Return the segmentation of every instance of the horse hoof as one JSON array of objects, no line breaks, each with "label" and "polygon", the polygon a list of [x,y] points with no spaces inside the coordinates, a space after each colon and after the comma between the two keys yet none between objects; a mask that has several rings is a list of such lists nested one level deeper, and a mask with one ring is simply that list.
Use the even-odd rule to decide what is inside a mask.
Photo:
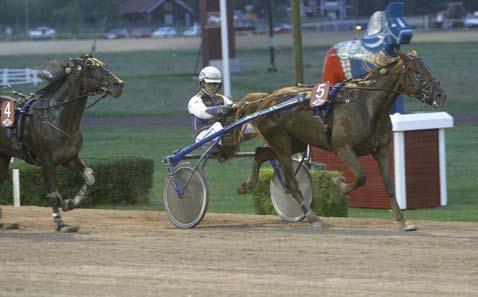
[{"label": "horse hoof", "polygon": [[19,229],[19,224],[17,223],[9,223],[5,224],[0,224],[0,228],[6,230],[10,230]]},{"label": "horse hoof", "polygon": [[57,231],[59,232],[66,233],[74,233],[79,231],[79,226],[72,226],[65,224],[64,224],[59,227],[57,227]]},{"label": "horse hoof", "polygon": [[244,185],[244,184],[240,184],[242,185],[238,186],[236,190],[239,195],[247,194],[247,186]]},{"label": "horse hoof", "polygon": [[414,223],[410,222],[406,222],[401,225],[401,231],[417,231],[418,229],[416,225]]},{"label": "horse hoof", "polygon": [[65,212],[70,211],[68,210],[73,210],[74,208],[74,204],[72,200],[70,199],[69,199],[65,201],[62,201],[61,205],[61,209]]},{"label": "horse hoof", "polygon": [[317,231],[318,231],[322,230],[326,228],[326,226],[323,222],[319,220],[319,221],[311,223],[312,228]]},{"label": "horse hoof", "polygon": [[318,216],[312,211],[310,211],[305,214],[305,218],[313,225],[317,223],[322,223]]}]

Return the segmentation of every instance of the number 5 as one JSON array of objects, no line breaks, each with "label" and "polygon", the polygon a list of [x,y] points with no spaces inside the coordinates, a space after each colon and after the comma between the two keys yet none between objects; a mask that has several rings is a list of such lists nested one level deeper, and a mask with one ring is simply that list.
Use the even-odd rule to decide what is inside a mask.
[{"label": "number 5", "polygon": [[325,92],[325,85],[327,84],[323,83],[318,85],[317,92],[315,98],[317,100],[322,100]]}]

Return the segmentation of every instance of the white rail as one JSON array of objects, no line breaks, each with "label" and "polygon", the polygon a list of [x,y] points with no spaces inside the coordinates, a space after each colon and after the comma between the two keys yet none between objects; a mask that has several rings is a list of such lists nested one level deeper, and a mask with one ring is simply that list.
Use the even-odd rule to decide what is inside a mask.
[{"label": "white rail", "polygon": [[38,76],[40,71],[33,69],[29,68],[15,69],[3,68],[1,71],[1,77],[0,84],[1,86],[12,85],[27,84],[31,84],[36,85],[42,81]]}]

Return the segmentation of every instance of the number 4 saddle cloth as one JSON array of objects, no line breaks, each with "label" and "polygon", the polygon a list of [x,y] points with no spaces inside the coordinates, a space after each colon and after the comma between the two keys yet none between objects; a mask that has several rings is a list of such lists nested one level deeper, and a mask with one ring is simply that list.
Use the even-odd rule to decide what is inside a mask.
[{"label": "number 4 saddle cloth", "polygon": [[22,140],[26,118],[30,115],[29,111],[34,100],[34,99],[21,100],[17,100],[11,97],[0,95],[1,113],[0,124],[4,131],[6,131],[7,135],[14,143],[18,143]]}]

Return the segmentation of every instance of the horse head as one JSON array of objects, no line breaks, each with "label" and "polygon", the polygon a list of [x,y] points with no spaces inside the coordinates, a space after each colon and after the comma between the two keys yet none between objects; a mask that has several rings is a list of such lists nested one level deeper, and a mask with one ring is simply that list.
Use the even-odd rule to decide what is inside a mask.
[{"label": "horse head", "polygon": [[82,84],[88,93],[94,93],[103,91],[115,97],[118,97],[122,94],[124,83],[121,79],[112,73],[107,67],[105,63],[96,58],[91,55],[83,55],[79,58],[70,58],[70,62],[74,65],[65,69],[66,73],[72,72],[78,76]]},{"label": "horse head", "polygon": [[445,103],[447,96],[446,92],[440,87],[440,81],[433,78],[430,67],[424,64],[420,57],[419,57],[415,51],[411,50],[406,54],[399,52],[399,55],[403,63],[403,80],[402,84],[403,88],[403,92],[407,95],[418,99],[424,103],[435,108],[441,108]]}]

